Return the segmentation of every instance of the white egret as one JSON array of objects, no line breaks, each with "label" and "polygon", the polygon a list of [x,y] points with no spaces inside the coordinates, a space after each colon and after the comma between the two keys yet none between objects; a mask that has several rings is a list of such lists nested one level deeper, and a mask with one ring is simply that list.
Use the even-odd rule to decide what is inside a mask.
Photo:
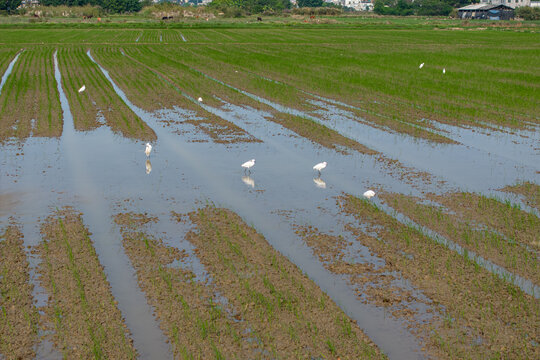
[{"label": "white egret", "polygon": [[326,184],[319,176],[318,178],[314,178],[313,181],[318,188],[326,189]]},{"label": "white egret", "polygon": [[446,71],[445,68],[443,68],[442,72],[444,75]]},{"label": "white egret", "polygon": [[80,93],[84,92],[86,88],[84,84],[78,91]]},{"label": "white egret", "polygon": [[313,169],[318,171],[319,175],[321,174],[321,170],[322,170],[327,166],[327,162],[323,162],[319,163],[314,166],[313,165]]},{"label": "white egret", "polygon": [[198,100],[198,102],[202,102],[203,101],[202,97],[199,97]]},{"label": "white egret", "polygon": [[247,185],[252,187],[253,189],[255,185],[255,184],[253,179],[251,177],[247,176],[242,176],[242,181]]},{"label": "white egret", "polygon": [[152,145],[150,143],[146,143],[145,153],[147,157],[149,157],[152,150]]},{"label": "white egret", "polygon": [[419,67],[419,69],[422,69],[424,65],[424,63],[421,63]]},{"label": "white egret", "polygon": [[254,166],[255,164],[255,159],[252,159],[246,162],[241,165],[245,170],[249,170],[250,172],[250,168]]},{"label": "white egret", "polygon": [[150,174],[151,170],[152,172],[152,167],[151,163],[149,159],[147,159],[145,164],[146,168],[146,174]]},{"label": "white egret", "polygon": [[374,196],[375,196],[376,193],[372,190],[369,190],[365,192],[364,191],[363,196],[369,199],[370,198]]}]

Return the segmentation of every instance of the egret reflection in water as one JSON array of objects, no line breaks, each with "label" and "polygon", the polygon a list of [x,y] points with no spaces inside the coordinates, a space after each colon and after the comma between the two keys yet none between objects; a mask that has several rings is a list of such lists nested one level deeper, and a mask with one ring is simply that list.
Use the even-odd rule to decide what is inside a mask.
[{"label": "egret reflection in water", "polygon": [[147,159],[145,164],[146,168],[146,174],[150,174],[150,173],[152,170],[152,165],[149,159]]},{"label": "egret reflection in water", "polygon": [[254,188],[255,184],[254,180],[249,176],[242,176],[242,180],[245,184]]},{"label": "egret reflection in water", "polygon": [[318,188],[326,189],[326,183],[319,177],[315,178],[314,177],[313,181]]}]

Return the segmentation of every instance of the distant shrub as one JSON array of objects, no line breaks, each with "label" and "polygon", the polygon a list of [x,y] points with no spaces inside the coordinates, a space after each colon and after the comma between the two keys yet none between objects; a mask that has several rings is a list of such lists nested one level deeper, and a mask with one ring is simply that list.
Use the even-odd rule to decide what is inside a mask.
[{"label": "distant shrub", "polygon": [[308,7],[304,7],[302,8],[296,8],[292,10],[292,13],[296,15],[338,15],[342,14],[343,10],[339,8],[329,7],[318,7],[312,8]]},{"label": "distant shrub", "polygon": [[516,16],[517,16],[525,20],[540,20],[540,8],[525,7],[521,7],[517,9],[516,10]]}]

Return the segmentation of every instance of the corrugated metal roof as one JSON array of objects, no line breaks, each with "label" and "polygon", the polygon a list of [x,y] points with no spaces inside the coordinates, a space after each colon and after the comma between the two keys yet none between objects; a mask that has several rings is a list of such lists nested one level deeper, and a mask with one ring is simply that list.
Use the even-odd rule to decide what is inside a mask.
[{"label": "corrugated metal roof", "polygon": [[513,8],[505,4],[504,4],[498,3],[500,4],[472,4],[458,9],[458,11],[461,10],[488,10],[501,6],[509,9],[513,9]]}]

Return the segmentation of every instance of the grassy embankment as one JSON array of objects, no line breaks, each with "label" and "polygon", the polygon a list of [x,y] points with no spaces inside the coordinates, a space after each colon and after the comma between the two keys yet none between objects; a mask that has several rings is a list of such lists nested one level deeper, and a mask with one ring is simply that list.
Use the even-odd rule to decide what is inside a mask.
[{"label": "grassy embankment", "polygon": [[54,76],[53,56],[54,48],[42,47],[37,49],[27,50],[21,53],[13,68],[12,72],[5,83],[0,96],[0,141],[11,137],[24,138],[31,136],[57,137],[61,135],[62,129],[62,118],[59,97]]},{"label": "grassy embankment", "polygon": [[[269,245],[263,237],[228,210],[208,206],[187,215],[196,228],[185,237],[196,247],[195,253],[208,272],[212,280],[200,282],[193,273],[181,264],[187,253],[168,246],[148,232],[144,225],[157,219],[142,215],[129,213],[116,215],[116,220],[121,226],[126,251],[136,269],[139,282],[157,311],[161,325],[174,347],[175,354],[179,357],[229,358],[257,356],[282,358],[315,357],[352,359],[381,357],[377,349],[353,322],[337,307],[335,303],[298,269]],[[185,216],[172,213],[180,221],[185,221]]]},{"label": "grassy embankment", "polygon": [[136,358],[136,352],[132,345],[129,333],[110,290],[110,286],[106,278],[90,238],[90,234],[82,222],[81,215],[68,208],[59,211],[47,218],[41,229],[44,240],[36,249],[42,260],[39,271],[42,285],[49,295],[48,305],[45,309],[45,318],[47,326],[53,330],[53,340],[56,348],[67,358],[102,358],[131,359]]}]

